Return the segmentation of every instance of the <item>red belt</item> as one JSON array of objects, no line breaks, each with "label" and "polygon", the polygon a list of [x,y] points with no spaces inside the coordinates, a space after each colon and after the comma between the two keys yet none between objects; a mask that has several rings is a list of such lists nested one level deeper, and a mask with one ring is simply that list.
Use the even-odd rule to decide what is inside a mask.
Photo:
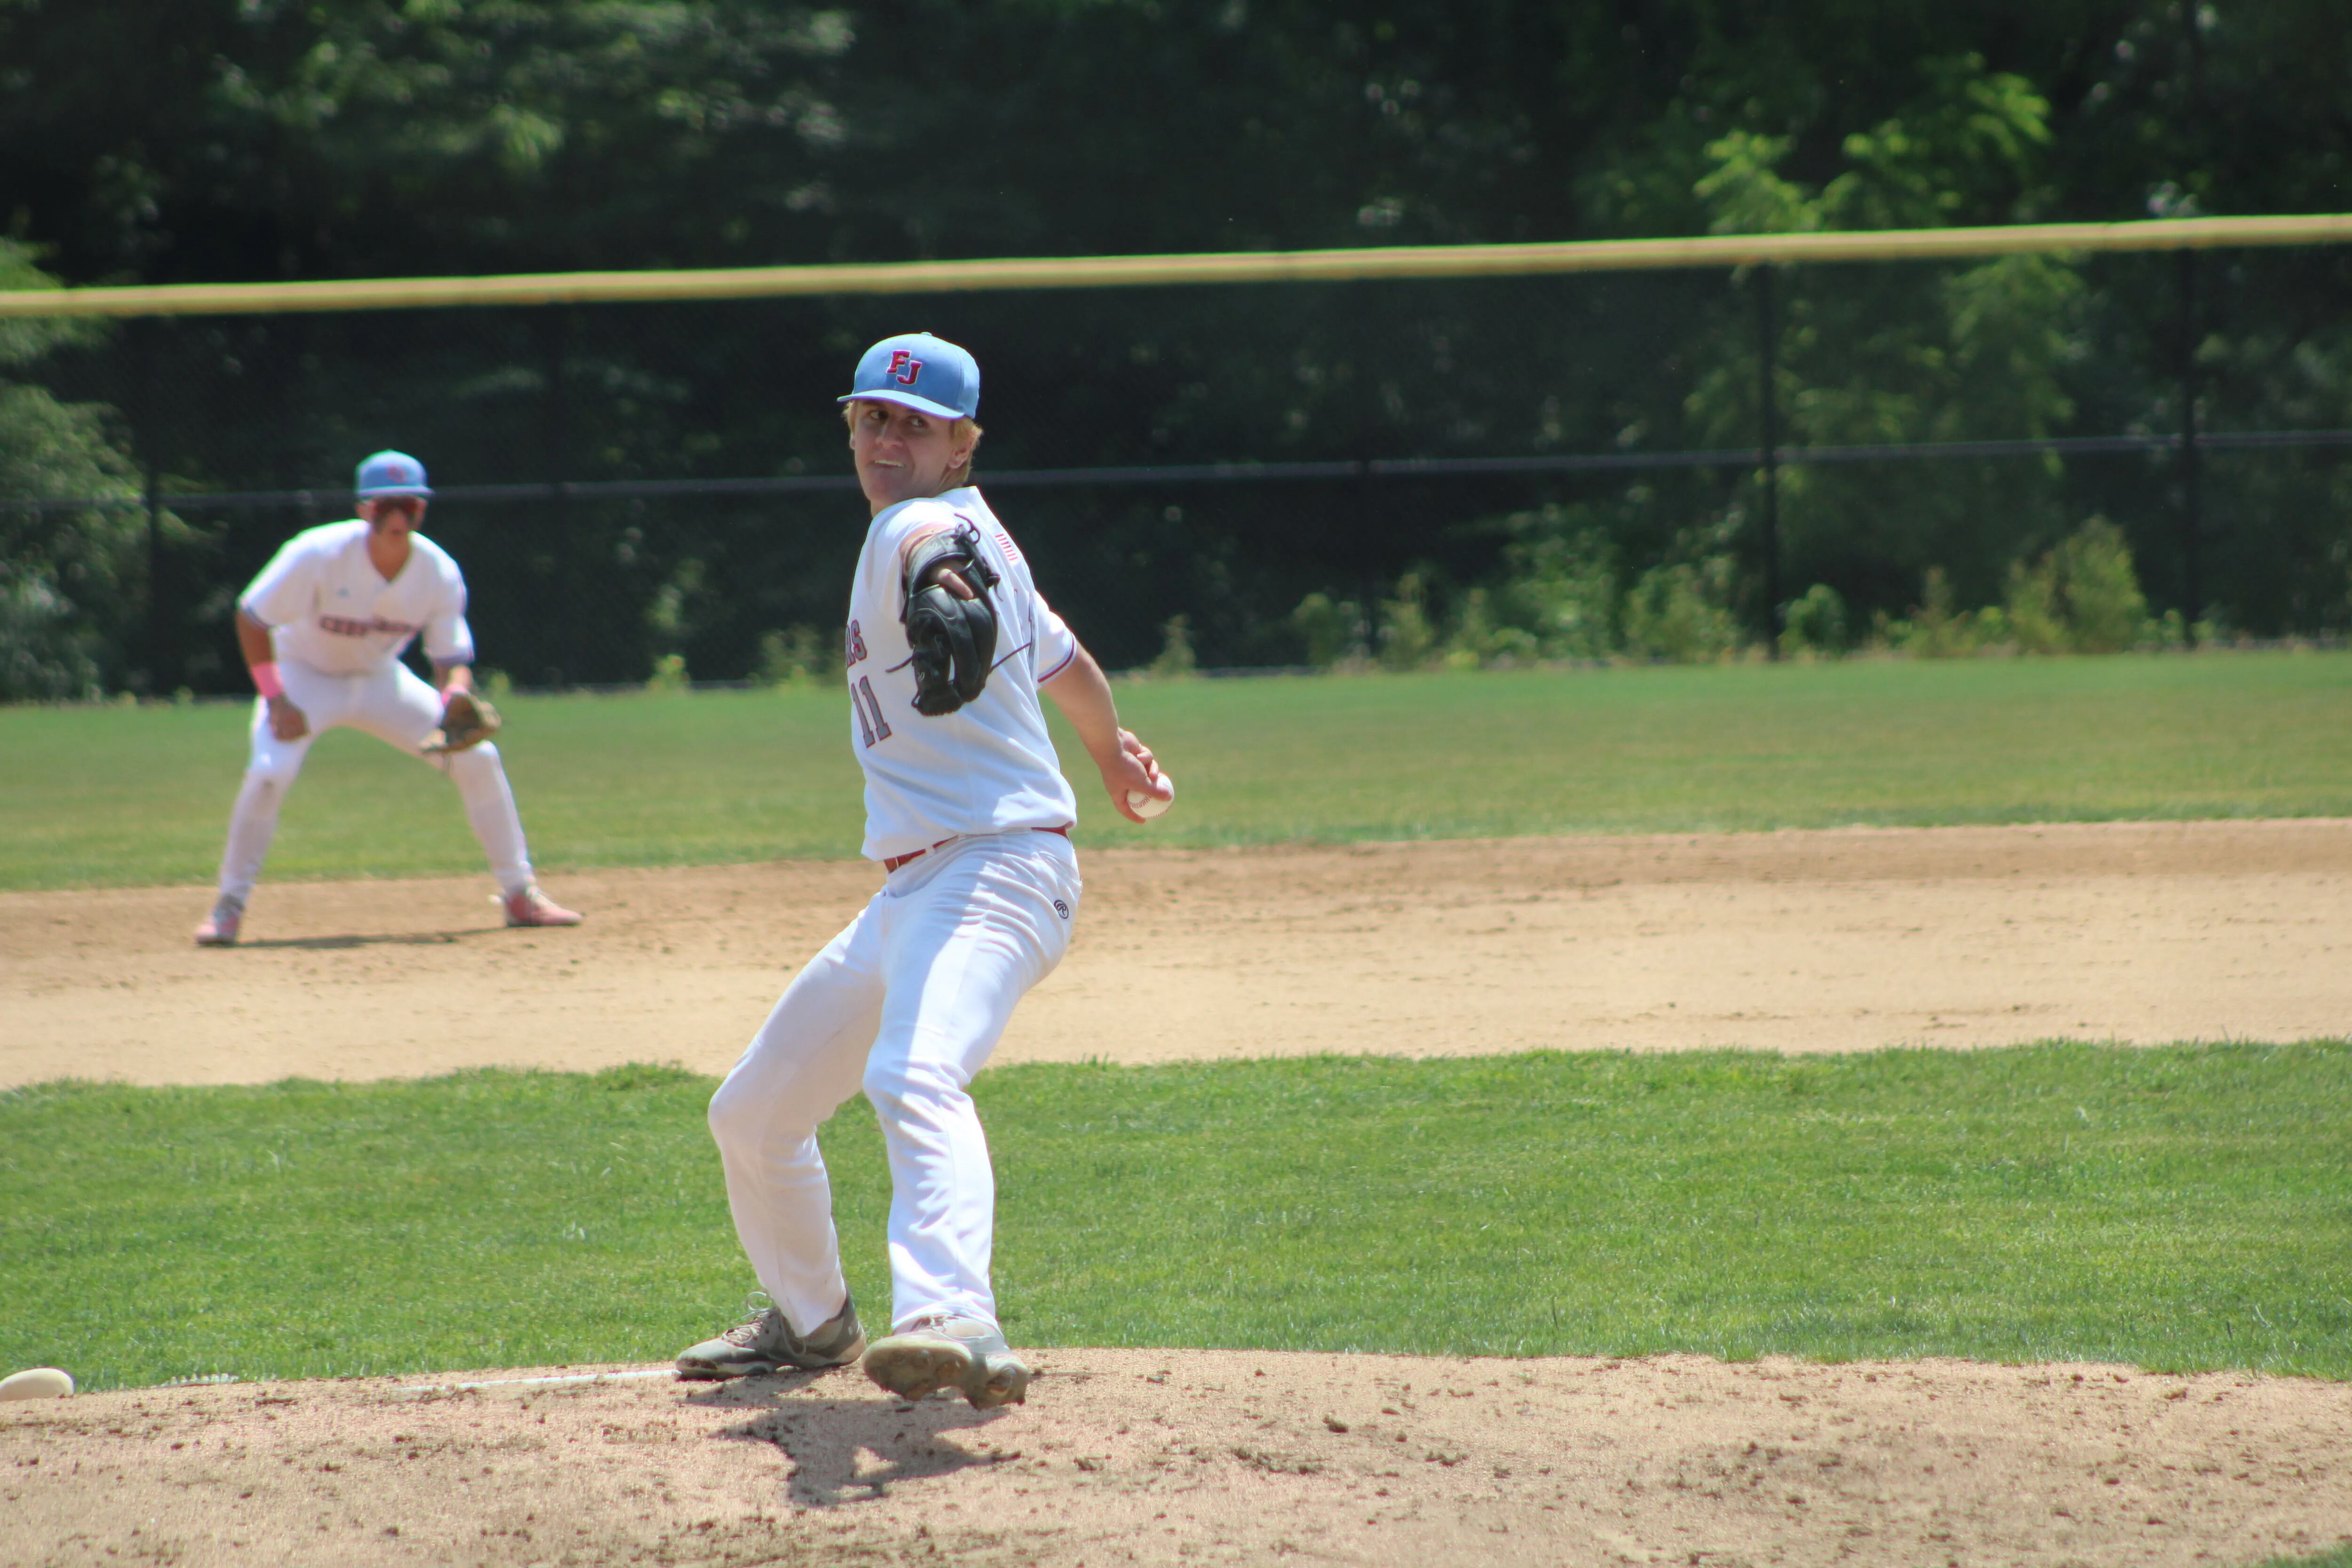
[{"label": "red belt", "polygon": [[[955,837],[934,843],[927,848],[915,850],[906,854],[886,858],[882,863],[887,875],[936,849],[956,841]],[[1059,835],[1066,838],[1070,831],[1069,824],[1056,826],[1037,826],[1030,830]]]}]

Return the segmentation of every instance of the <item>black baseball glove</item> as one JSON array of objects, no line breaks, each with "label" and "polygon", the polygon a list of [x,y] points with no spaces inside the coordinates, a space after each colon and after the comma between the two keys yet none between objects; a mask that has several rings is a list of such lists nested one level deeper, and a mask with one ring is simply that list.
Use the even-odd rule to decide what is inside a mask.
[{"label": "black baseball glove", "polygon": [[[968,526],[921,539],[908,549],[906,558],[902,619],[909,644],[917,684],[914,706],[919,714],[935,717],[950,714],[980,697],[992,667],[997,638],[997,617],[990,594],[1001,579],[980,552],[977,531]],[[972,591],[971,599],[961,597],[940,580],[943,573],[952,571]]]}]

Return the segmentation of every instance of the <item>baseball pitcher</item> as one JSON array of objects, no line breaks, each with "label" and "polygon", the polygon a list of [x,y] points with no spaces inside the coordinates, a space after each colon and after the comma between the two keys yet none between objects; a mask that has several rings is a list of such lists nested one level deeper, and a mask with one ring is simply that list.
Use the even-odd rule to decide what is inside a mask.
[{"label": "baseball pitcher", "polygon": [[[536,886],[515,804],[492,734],[500,727],[495,709],[471,690],[472,638],[465,618],[467,587],[454,560],[416,531],[432,494],[422,464],[404,453],[383,450],[363,460],[357,474],[358,519],[305,530],[285,544],[238,599],[237,637],[257,692],[247,768],[233,810],[214,912],[194,932],[202,946],[234,946],[283,803],[316,735],[337,726],[354,727],[427,761],[453,779],[499,883],[509,926],[576,926],[583,916],[555,905]],[[400,662],[400,654],[421,633],[438,686],[428,686]]]},{"label": "baseball pitcher", "polygon": [[[845,647],[849,742],[865,773],[866,853],[887,875],[874,900],[793,982],[709,1104],[735,1226],[765,1295],[742,1324],[679,1355],[681,1374],[707,1378],[863,1363],[873,1381],[908,1399],[953,1389],[982,1408],[1023,1400],[1031,1373],[1001,1331],[991,1277],[994,1190],[987,1142],[967,1086],[995,1047],[1015,1005],[1065,954],[1081,900],[1072,790],[1060,772],[1038,699],[1051,696],[1080,735],[1118,810],[1139,822],[1173,795],[1150,751],[1119,726],[1111,690],[1098,666],[1040,595],[1023,553],[970,479],[978,439],[979,366],[963,349],[923,332],[884,340],[862,357],[844,405],[855,468],[872,516],[851,589]],[[868,1348],[843,1273],[817,1127],[861,1088],[880,1119],[894,1184],[887,1237],[892,1284],[891,1332]]]}]

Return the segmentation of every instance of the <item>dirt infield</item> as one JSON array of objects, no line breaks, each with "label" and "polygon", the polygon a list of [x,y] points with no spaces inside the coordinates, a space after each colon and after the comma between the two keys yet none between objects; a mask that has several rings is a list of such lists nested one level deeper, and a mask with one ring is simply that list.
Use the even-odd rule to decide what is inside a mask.
[{"label": "dirt infield", "polygon": [[[0,1406],[0,1563],[1173,1563],[1864,1564],[2253,1563],[2352,1542],[2352,1384],[2095,1367],[1423,1360],[1241,1352],[1050,1351],[1029,1407],[980,1416],[951,1399],[903,1406],[852,1373],[697,1388],[665,1378],[415,1393],[427,1378],[157,1390]],[[1155,1060],[1320,1051],[1451,1054],[1542,1047],[1866,1049],[1896,1041],[1979,1047],[2058,1035],[2132,1041],[2340,1035],[2352,1029],[2352,822],[2294,822],[1893,831],[1087,855],[1087,902],[1071,957],[1025,1004],[998,1059]],[[190,889],[0,895],[0,1088],[68,1075],[164,1083],[422,1075],[487,1063],[573,1068],[646,1059],[723,1070],[797,963],[852,914],[878,879],[865,865],[782,864],[562,877],[552,890],[593,912],[578,931],[506,931],[478,879],[264,887],[238,950],[196,951],[187,938],[207,899]],[[481,1016],[453,1033],[453,995]]]},{"label": "dirt infield", "polygon": [[[1070,958],[1024,1005],[997,1059],[1159,1059],[1307,1053],[1470,1054],[1553,1047],[1864,1049],[1897,1042],[1979,1047],[2056,1036],[2152,1043],[2197,1038],[2293,1038],[2352,1031],[2352,822],[2300,821],[1530,840],[1189,853],[1087,853],[1086,905]],[[237,950],[197,951],[188,936],[209,902],[200,889],[0,894],[0,1088],[68,1075],[160,1083],[422,1075],[492,1063],[570,1068],[660,1059],[717,1073],[733,1060],[796,965],[846,921],[879,881],[865,864],[782,862],[756,866],[572,875],[552,887],[592,915],[576,931],[507,931],[481,879],[263,886]],[[452,994],[477,1009],[465,1028],[448,1027]]]},{"label": "dirt infield", "polygon": [[2321,1550],[2352,1535],[2352,1387],[2221,1376],[2167,1377],[2096,1365],[1999,1368],[1948,1362],[1819,1367],[1780,1361],[1729,1366],[1699,1359],[1471,1361],[1262,1353],[1074,1351],[1048,1353],[1027,1407],[981,1415],[950,1398],[902,1405],[853,1373],[755,1379],[718,1389],[656,1379],[418,1394],[418,1379],[162,1390],[0,1407],[0,1558],[11,1563],[1153,1563],[1841,1564],[2240,1564]]}]

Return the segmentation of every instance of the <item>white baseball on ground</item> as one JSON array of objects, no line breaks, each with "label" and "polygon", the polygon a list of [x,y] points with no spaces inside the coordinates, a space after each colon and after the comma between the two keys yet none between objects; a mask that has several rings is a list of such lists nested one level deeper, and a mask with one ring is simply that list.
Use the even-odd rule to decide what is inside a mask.
[{"label": "white baseball on ground", "polygon": [[70,1373],[59,1369],[41,1367],[21,1371],[0,1381],[0,1402],[61,1397],[72,1394],[76,1388]]},{"label": "white baseball on ground", "polygon": [[1148,819],[1155,817],[1166,812],[1173,803],[1173,777],[1163,770],[1158,773],[1159,782],[1168,786],[1171,793],[1168,798],[1162,799],[1145,792],[1129,791],[1127,796],[1127,803],[1139,816]]}]

